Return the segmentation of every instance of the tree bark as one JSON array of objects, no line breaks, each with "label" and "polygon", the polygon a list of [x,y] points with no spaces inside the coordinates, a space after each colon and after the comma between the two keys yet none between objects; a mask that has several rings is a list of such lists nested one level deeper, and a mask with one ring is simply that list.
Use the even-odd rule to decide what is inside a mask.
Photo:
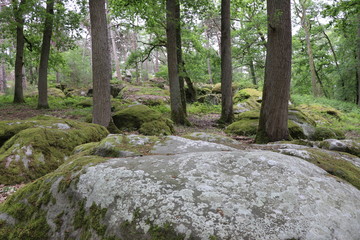
[{"label": "tree bark", "polygon": [[49,108],[48,99],[47,88],[47,84],[48,64],[50,52],[51,44],[51,39],[53,27],[54,5],[55,0],[47,0],[46,13],[44,28],[42,45],[39,69],[38,90],[38,104],[37,109],[45,109]]},{"label": "tree bark", "polygon": [[110,87],[111,71],[111,64],[110,51],[108,39],[107,22],[105,6],[105,0],[89,0],[90,17],[91,25],[92,54],[92,67],[93,89],[93,118],[92,122],[103,126],[108,127],[110,123],[111,119]]},{"label": "tree bark", "polygon": [[180,11],[180,1],[176,1],[175,15],[175,19],[174,19],[176,26],[176,42],[177,52],[178,74],[179,82],[182,107],[185,115],[187,115],[186,107],[186,103],[185,86],[184,79],[185,75],[184,70],[184,64],[182,56],[182,45],[181,32]]},{"label": "tree bark", "polygon": [[307,19],[306,12],[307,8],[306,6],[307,0],[299,0],[299,2],[301,9],[299,9],[296,5],[295,8],[296,12],[301,21],[301,25],[304,30],[305,34],[305,39],[307,47],[307,51],[309,59],[309,65],[310,69],[311,77],[312,88],[313,96],[317,97],[321,96],[321,89],[318,81],[317,80],[315,65],[312,48],[311,44],[310,35],[309,23]]},{"label": "tree bark", "polygon": [[6,76],[6,69],[4,61],[1,64],[0,86],[0,92],[6,92],[7,87]]},{"label": "tree bark", "polygon": [[120,65],[118,56],[117,51],[117,49],[115,39],[115,35],[113,30],[111,28],[110,31],[109,31],[112,44],[113,53],[114,63],[115,61],[115,66],[117,77],[117,78],[119,81],[122,80]]},{"label": "tree bark", "polygon": [[357,85],[357,105],[360,106],[360,15],[358,12],[357,21],[357,42],[356,40],[357,46],[357,69],[356,73]]},{"label": "tree bark", "polygon": [[185,116],[181,99],[180,87],[178,75],[177,47],[177,37],[176,25],[177,23],[175,19],[176,11],[176,5],[179,0],[166,0],[166,10],[167,12],[166,17],[167,27],[166,31],[167,37],[167,50],[168,66],[168,70],[170,90],[171,114],[171,118],[176,124],[180,124],[184,125],[187,121]]},{"label": "tree bark", "polygon": [[16,23],[17,23],[16,32],[16,49],[15,72],[15,85],[14,98],[13,102],[16,103],[23,103],[25,102],[23,93],[22,74],[23,61],[24,53],[24,44],[25,44],[23,28],[24,30],[24,23],[23,10],[25,6],[25,0],[21,0],[19,6],[16,0],[13,0],[14,11]]},{"label": "tree bark", "polygon": [[230,0],[222,0],[221,3],[221,82],[222,104],[222,108],[220,122],[227,123],[232,123],[234,116],[233,112],[232,89],[232,72],[231,49],[231,33],[230,28],[231,24],[230,19]]},{"label": "tree bark", "polygon": [[207,26],[206,33],[207,40],[206,43],[206,47],[208,51],[207,62],[207,66],[209,78],[209,83],[211,84],[215,83],[213,81],[212,70],[211,70],[210,53],[210,35],[208,27]]},{"label": "tree bark", "polygon": [[259,125],[256,140],[257,143],[263,143],[289,139],[288,122],[288,105],[290,89],[291,69],[292,42],[291,27],[291,13],[290,0],[267,0],[268,32],[267,53],[265,67],[265,78],[260,116]]},{"label": "tree bark", "polygon": [[257,83],[257,81],[254,65],[252,57],[249,62],[250,73],[252,78],[252,82],[254,86],[255,85],[256,87]]}]

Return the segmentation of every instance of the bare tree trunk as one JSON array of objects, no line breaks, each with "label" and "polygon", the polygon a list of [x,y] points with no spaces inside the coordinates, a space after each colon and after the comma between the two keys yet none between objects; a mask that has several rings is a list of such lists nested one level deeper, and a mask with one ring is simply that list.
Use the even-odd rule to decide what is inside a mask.
[{"label": "bare tree trunk", "polygon": [[38,90],[38,104],[37,108],[40,109],[45,108],[43,109],[49,108],[48,100],[47,87],[48,62],[50,53],[51,41],[52,31],[53,27],[54,5],[54,0],[47,0],[46,13],[44,28],[42,45],[40,61],[39,69]]},{"label": "bare tree trunk", "polygon": [[315,65],[312,48],[310,38],[310,31],[309,27],[310,24],[307,19],[306,13],[307,7],[306,5],[308,0],[299,0],[300,9],[295,5],[295,11],[301,21],[301,25],[304,30],[305,34],[305,39],[307,47],[307,51],[309,59],[309,64],[311,75],[312,91],[314,96],[317,97],[321,96],[321,89],[318,81],[317,80]]},{"label": "bare tree trunk", "polygon": [[93,123],[108,127],[110,123],[111,119],[110,87],[111,71],[111,61],[109,44],[108,39],[107,22],[105,6],[105,0],[89,0],[89,4],[91,25],[92,53],[93,91]]},{"label": "bare tree trunk", "polygon": [[358,12],[357,23],[357,69],[356,73],[357,85],[357,105],[360,106],[360,15]]},{"label": "bare tree trunk", "polygon": [[155,58],[154,71],[156,74],[159,70],[159,52],[157,49],[155,52]]},{"label": "bare tree trunk", "polygon": [[177,55],[178,70],[179,84],[180,88],[181,100],[183,107],[184,114],[187,115],[186,106],[185,84],[184,81],[185,74],[184,69],[184,64],[182,56],[182,45],[181,32],[180,11],[180,1],[176,2],[175,18],[174,20],[176,24],[176,35]]},{"label": "bare tree trunk", "polygon": [[233,121],[234,116],[233,112],[232,89],[232,71],[231,48],[231,33],[230,29],[231,25],[230,18],[230,0],[222,0],[221,3],[221,82],[222,104],[222,108],[220,122],[229,123]]},{"label": "bare tree trunk", "polygon": [[176,18],[176,4],[178,4],[178,0],[166,0],[166,7],[167,13],[166,17],[167,27],[166,31],[167,33],[167,44],[168,70],[170,89],[171,114],[172,120],[177,124],[181,124],[183,125],[187,123],[185,116],[181,99],[180,87],[178,73],[177,48],[177,33],[176,29],[177,25]]},{"label": "bare tree trunk", "polygon": [[118,56],[117,51],[116,43],[115,40],[115,36],[114,32],[110,27],[110,31],[109,32],[112,44],[113,56],[115,64],[116,73],[117,75],[117,79],[120,80],[122,79],[120,65]]},{"label": "bare tree trunk", "polygon": [[24,90],[27,89],[27,81],[25,67],[23,64],[22,71],[22,85]]},{"label": "bare tree trunk", "polygon": [[290,90],[291,68],[292,43],[291,26],[291,11],[290,0],[267,0],[268,32],[267,52],[265,68],[265,78],[259,124],[256,140],[257,143],[263,143],[282,140],[289,139],[288,122],[288,105]]},{"label": "bare tree trunk", "polygon": [[213,81],[212,71],[211,68],[210,55],[209,57],[210,53],[210,34],[208,29],[207,28],[206,33],[207,38],[206,47],[209,52],[207,58],[207,66],[209,78],[209,83],[211,84],[215,83]]},{"label": "bare tree trunk", "polygon": [[6,76],[6,69],[4,61],[2,61],[1,65],[0,86],[0,92],[6,92],[7,87]]},{"label": "bare tree trunk", "polygon": [[15,18],[17,25],[16,29],[17,33],[16,37],[17,41],[16,45],[16,49],[15,72],[15,87],[14,98],[13,102],[16,103],[23,103],[25,102],[23,92],[23,86],[22,81],[23,83],[22,74],[23,61],[24,53],[24,44],[25,44],[23,28],[24,30],[24,24],[23,9],[25,4],[25,0],[21,0],[19,6],[16,0],[13,0],[13,4],[14,8]]},{"label": "bare tree trunk", "polygon": [[257,83],[257,79],[256,77],[255,70],[253,61],[252,57],[249,62],[250,73],[252,78],[252,82],[254,86],[255,85],[256,87]]}]

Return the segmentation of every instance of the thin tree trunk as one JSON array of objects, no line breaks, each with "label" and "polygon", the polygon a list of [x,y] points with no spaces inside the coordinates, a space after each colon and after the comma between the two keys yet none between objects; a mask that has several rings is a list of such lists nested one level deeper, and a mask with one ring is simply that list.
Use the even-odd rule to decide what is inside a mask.
[{"label": "thin tree trunk", "polygon": [[209,83],[211,84],[215,83],[213,81],[212,71],[211,68],[210,55],[209,57],[210,53],[210,36],[208,28],[206,31],[207,40],[206,43],[206,47],[208,51],[207,60],[207,67],[209,78]]},{"label": "thin tree trunk", "polygon": [[185,116],[181,99],[180,87],[178,75],[177,50],[177,42],[176,38],[177,34],[176,27],[177,27],[176,16],[176,5],[179,0],[166,0],[166,7],[167,13],[166,17],[167,27],[166,31],[167,35],[167,48],[168,66],[168,70],[170,90],[171,114],[172,120],[177,124],[181,124],[183,125],[187,123]]},{"label": "thin tree trunk", "polygon": [[155,52],[155,58],[154,71],[156,74],[159,70],[159,52],[157,49]]},{"label": "thin tree trunk", "polygon": [[186,101],[185,86],[184,79],[185,75],[184,70],[184,64],[182,56],[182,45],[181,32],[180,11],[180,1],[177,1],[176,4],[175,18],[174,20],[176,24],[176,38],[177,52],[178,74],[180,90],[182,106],[183,108],[184,114],[187,115],[186,106]]},{"label": "thin tree trunk", "polygon": [[6,76],[6,69],[4,61],[2,61],[1,68],[1,72],[0,79],[1,77],[0,83],[1,87],[0,91],[2,92],[6,92],[7,87]]},{"label": "thin tree trunk", "polygon": [[257,83],[257,81],[254,65],[252,57],[249,62],[250,73],[252,78],[252,82],[254,86],[255,85],[256,87]]},{"label": "thin tree trunk", "polygon": [[13,102],[16,103],[23,103],[25,102],[23,93],[22,74],[23,61],[24,53],[24,44],[25,44],[23,28],[24,30],[24,24],[23,9],[25,4],[25,0],[21,0],[19,6],[16,0],[13,0],[14,11],[15,13],[15,18],[17,25],[16,29],[17,33],[16,37],[17,41],[16,45],[16,49],[15,72],[15,87],[14,98]]},{"label": "thin tree trunk", "polygon": [[357,103],[359,107],[360,105],[360,15],[358,12],[357,25],[357,69],[356,73],[357,85]]},{"label": "thin tree trunk", "polygon": [[290,90],[291,68],[292,43],[291,26],[291,11],[290,0],[267,0],[268,32],[267,53],[265,67],[265,77],[261,109],[258,130],[256,138],[256,143],[263,143],[289,139],[288,122],[288,105]]},{"label": "thin tree trunk", "polygon": [[122,80],[120,65],[118,56],[117,51],[117,49],[115,39],[115,35],[113,30],[111,28],[109,32],[112,44],[113,56],[115,64],[115,66],[117,77],[118,80]]},{"label": "thin tree trunk", "polygon": [[22,85],[24,90],[27,89],[27,81],[25,67],[23,64],[22,71]]},{"label": "thin tree trunk", "polygon": [[103,126],[108,127],[110,123],[111,119],[110,87],[111,71],[111,64],[110,49],[108,39],[107,22],[105,6],[105,0],[89,0],[89,4],[91,24],[92,60],[93,95],[93,118],[92,122]]},{"label": "thin tree trunk", "polygon": [[42,45],[40,61],[39,69],[38,90],[38,104],[37,108],[40,109],[45,108],[43,109],[49,108],[48,99],[47,88],[48,88],[47,84],[48,64],[50,52],[51,43],[51,39],[53,27],[54,5],[55,0],[47,0],[46,13],[44,28]]},{"label": "thin tree trunk", "polygon": [[309,59],[309,64],[311,76],[312,90],[314,96],[317,97],[321,96],[321,90],[318,82],[316,76],[315,68],[315,64],[313,54],[310,37],[310,33],[309,24],[306,17],[306,11],[307,9],[305,5],[307,1],[308,0],[299,0],[299,2],[301,9],[300,9],[295,5],[296,12],[301,21],[301,25],[304,30],[305,34],[305,39],[307,47],[307,52]]},{"label": "thin tree trunk", "polygon": [[230,18],[230,0],[222,0],[221,3],[221,78],[222,108],[220,122],[229,123],[233,121],[234,116],[233,112],[232,89],[232,71],[231,48],[231,33],[230,29],[231,25]]}]

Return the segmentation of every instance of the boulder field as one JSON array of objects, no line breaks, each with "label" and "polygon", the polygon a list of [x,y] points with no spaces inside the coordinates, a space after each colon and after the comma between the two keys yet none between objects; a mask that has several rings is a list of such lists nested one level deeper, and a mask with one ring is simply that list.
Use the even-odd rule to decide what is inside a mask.
[{"label": "boulder field", "polygon": [[[278,152],[252,149],[243,150],[220,144],[174,136],[155,137],[134,135],[110,135],[100,142],[87,144],[76,147],[73,154],[57,169],[21,189],[0,206],[0,239],[105,239],[109,240],[162,239],[240,240],[261,239],[305,239],[312,240],[323,239],[358,240],[360,235],[360,192],[357,187],[310,162],[316,152],[307,151],[309,147],[289,144],[280,144],[276,147]],[[343,159],[353,167],[356,175],[359,168],[360,159],[352,155]],[[328,150],[331,144],[325,144]],[[331,151],[318,148],[319,151]],[[207,138],[198,133],[201,138]]]}]

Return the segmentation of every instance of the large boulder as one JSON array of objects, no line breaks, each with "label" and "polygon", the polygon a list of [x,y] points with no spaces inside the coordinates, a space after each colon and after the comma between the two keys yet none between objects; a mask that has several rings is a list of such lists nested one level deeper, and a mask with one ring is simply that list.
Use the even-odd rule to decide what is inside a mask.
[{"label": "large boulder", "polygon": [[[151,239],[228,239],[232,240],[249,239],[302,239],[306,240],[323,239],[356,240],[359,235],[360,211],[360,191],[348,183],[339,181],[320,168],[300,158],[273,152],[256,150],[241,151],[221,146],[209,152],[204,142],[174,137],[154,145],[163,145],[162,150],[147,156],[138,156],[123,158],[110,158],[87,155],[83,152],[73,156],[55,171],[20,190],[0,206],[0,239]],[[138,144],[144,143],[139,139]]]},{"label": "large boulder", "polygon": [[358,140],[353,140],[349,139],[345,140],[329,139],[327,139],[317,144],[320,146],[319,147],[330,150],[337,151],[345,152],[349,153],[358,157],[360,157],[360,141]]},{"label": "large boulder", "polygon": [[138,105],[133,105],[126,108],[115,113],[113,117],[114,122],[117,128],[125,130],[138,130],[141,134],[148,135],[171,135],[174,131],[172,120],[162,117],[161,113],[154,110],[144,105]]},{"label": "large boulder", "polygon": [[234,98],[234,112],[236,113],[240,113],[253,110],[260,110],[262,98],[262,93],[259,91],[255,89],[249,88],[245,88],[247,89],[242,89],[235,93]]},{"label": "large boulder", "polygon": [[0,184],[12,184],[32,181],[54,170],[66,160],[71,154],[73,149],[78,145],[90,142],[96,142],[107,136],[108,132],[105,128],[99,125],[78,122],[71,120],[52,119],[50,120],[27,120],[11,122],[11,121],[2,122],[0,123],[4,128],[0,134],[4,142],[0,149]]}]

